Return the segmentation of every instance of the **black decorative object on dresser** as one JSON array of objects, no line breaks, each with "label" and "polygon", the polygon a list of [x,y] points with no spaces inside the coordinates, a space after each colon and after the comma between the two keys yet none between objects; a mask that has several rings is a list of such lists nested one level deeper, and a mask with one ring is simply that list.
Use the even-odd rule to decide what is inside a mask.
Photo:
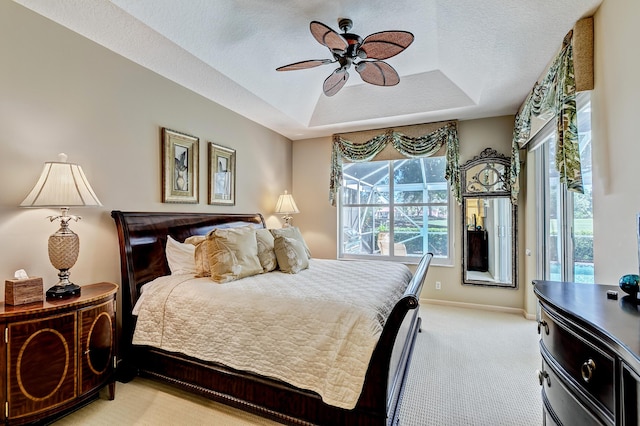
[{"label": "black decorative object on dresser", "polygon": [[538,326],[542,364],[538,377],[541,385],[545,425],[638,425],[640,418],[640,305],[634,300],[620,292],[617,286],[545,281],[534,281],[535,293],[539,300]]},{"label": "black decorative object on dresser", "polygon": [[110,400],[114,397],[115,390],[114,371],[115,349],[115,299],[118,285],[104,282],[83,286],[81,296],[59,300],[59,299],[13,306],[0,303],[0,321],[4,330],[4,338],[0,340],[0,357],[1,377],[0,398],[4,406],[0,413],[0,423],[12,425],[31,423],[47,423],[98,397],[100,389],[108,384]]}]

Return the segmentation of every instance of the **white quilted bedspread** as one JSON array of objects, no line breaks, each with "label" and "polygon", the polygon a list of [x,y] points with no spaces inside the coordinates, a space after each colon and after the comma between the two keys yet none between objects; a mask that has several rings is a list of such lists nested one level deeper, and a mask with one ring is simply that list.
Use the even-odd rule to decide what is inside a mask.
[{"label": "white quilted bedspread", "polygon": [[146,285],[142,297],[136,305],[138,320],[133,339],[134,344],[147,345],[279,379],[297,387],[317,392],[327,404],[347,409],[353,408],[358,400],[372,353],[391,310],[402,295],[412,275],[406,266],[390,262],[374,261],[346,261],[311,259],[309,268],[297,274],[286,274],[276,271],[219,285],[207,278],[194,278],[188,274],[161,277]]}]

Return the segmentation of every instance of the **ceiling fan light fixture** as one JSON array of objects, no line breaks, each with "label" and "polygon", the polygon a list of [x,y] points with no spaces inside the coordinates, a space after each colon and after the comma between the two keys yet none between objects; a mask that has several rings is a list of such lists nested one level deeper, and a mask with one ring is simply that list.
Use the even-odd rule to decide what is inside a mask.
[{"label": "ceiling fan light fixture", "polygon": [[374,33],[363,39],[357,34],[349,33],[353,23],[349,18],[340,18],[337,24],[344,34],[340,34],[325,25],[317,21],[310,22],[310,30],[314,38],[329,49],[335,60],[312,60],[302,61],[276,68],[277,72],[310,68],[329,63],[338,63],[339,67],[324,81],[323,91],[326,96],[333,96],[344,86],[349,76],[347,70],[353,64],[364,82],[380,86],[392,86],[399,83],[399,75],[392,66],[381,60],[395,56],[405,50],[414,40],[413,34],[406,31],[385,31]]}]

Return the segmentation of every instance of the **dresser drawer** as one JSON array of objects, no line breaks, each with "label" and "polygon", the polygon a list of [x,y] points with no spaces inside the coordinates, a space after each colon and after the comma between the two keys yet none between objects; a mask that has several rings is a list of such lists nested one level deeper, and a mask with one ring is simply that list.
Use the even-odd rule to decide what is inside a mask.
[{"label": "dresser drawer", "polygon": [[570,384],[563,382],[556,371],[547,361],[543,355],[541,378],[542,380],[542,397],[544,405],[545,421],[545,425],[578,426],[592,426],[613,425],[613,421],[606,417],[602,418],[594,413],[592,409],[584,405],[575,395],[575,391]]},{"label": "dresser drawer", "polygon": [[603,409],[607,410],[611,417],[615,411],[614,387],[615,361],[613,355],[592,343],[595,339],[572,327],[567,326],[543,308],[541,312],[540,329],[542,344],[558,365],[562,373],[586,394],[602,405]]},{"label": "dresser drawer", "polygon": [[628,426],[640,425],[640,375],[639,375],[625,363],[623,363],[622,370],[622,393],[621,397],[623,405],[626,409],[622,412],[623,420],[623,425]]}]

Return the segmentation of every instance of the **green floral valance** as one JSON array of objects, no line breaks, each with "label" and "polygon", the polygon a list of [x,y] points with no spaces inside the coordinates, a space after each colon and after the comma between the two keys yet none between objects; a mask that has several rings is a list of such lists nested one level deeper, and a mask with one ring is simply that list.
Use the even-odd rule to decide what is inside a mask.
[{"label": "green floral valance", "polygon": [[390,143],[400,153],[408,158],[428,157],[439,151],[442,147],[446,145],[446,157],[447,163],[445,173],[445,177],[450,183],[455,199],[460,203],[459,143],[457,131],[457,126],[455,122],[450,122],[430,133],[419,137],[411,137],[392,130],[388,130],[363,143],[355,143],[344,138],[339,135],[333,135],[329,201],[335,207],[338,192],[343,180],[342,169],[343,159],[353,162],[361,162],[370,161]]},{"label": "green floral valance", "polygon": [[512,144],[511,173],[512,202],[516,204],[519,191],[519,182],[518,178],[520,169],[519,154],[520,145],[524,143],[529,139],[531,131],[531,117],[552,113],[556,118],[556,165],[560,178],[560,182],[565,184],[569,190],[582,193],[583,189],[582,182],[577,122],[576,93],[572,43],[573,31],[570,31],[565,37],[562,48],[552,64],[542,82],[536,84],[526,99],[516,117]]}]

